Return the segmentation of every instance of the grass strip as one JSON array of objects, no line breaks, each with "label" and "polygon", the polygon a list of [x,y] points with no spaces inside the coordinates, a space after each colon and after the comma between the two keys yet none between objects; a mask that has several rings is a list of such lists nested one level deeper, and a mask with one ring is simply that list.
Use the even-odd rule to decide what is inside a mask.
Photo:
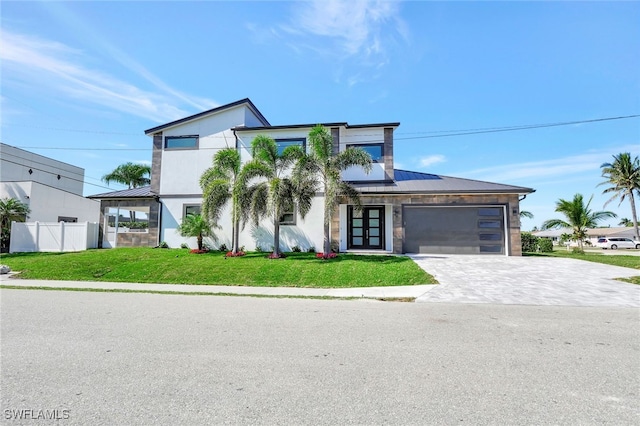
[{"label": "grass strip", "polygon": [[437,284],[435,278],[425,272],[407,256],[340,254],[337,258],[327,260],[317,259],[314,253],[287,253],[286,259],[267,259],[267,253],[253,252],[241,257],[227,258],[220,251],[203,254],[193,254],[184,249],[117,248],[113,249],[97,249],[78,252],[54,253],[27,253],[1,254],[0,261],[20,273],[20,278],[50,280],[209,285],[316,288],[343,288]]},{"label": "grass strip", "polygon": [[71,287],[26,286],[5,285],[3,284],[0,289],[31,290],[62,291],[88,292],[105,293],[143,293],[148,294],[202,296],[232,296],[243,297],[266,298],[285,298],[308,299],[331,300],[347,300],[370,299],[385,301],[384,298],[356,297],[325,296],[285,295],[272,295],[258,294],[236,293],[228,293],[222,292],[218,293],[204,292],[190,292],[174,291],[152,290],[126,289],[83,288]]}]

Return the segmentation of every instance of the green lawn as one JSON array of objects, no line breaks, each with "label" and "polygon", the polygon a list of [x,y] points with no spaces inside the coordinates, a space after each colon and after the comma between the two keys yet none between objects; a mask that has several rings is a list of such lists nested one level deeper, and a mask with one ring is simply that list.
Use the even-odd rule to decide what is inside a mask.
[{"label": "green lawn", "polygon": [[388,286],[432,284],[438,283],[433,277],[426,273],[409,258],[402,256],[361,255],[341,254],[336,259],[326,260],[317,259],[313,253],[287,253],[287,259],[266,259],[267,253],[249,253],[244,257],[225,258],[223,253],[192,254],[185,249],[118,248],[67,253],[32,253],[2,254],[0,258],[1,263],[10,266],[13,271],[20,272],[20,277],[27,279],[93,281],[250,286],[266,286],[326,288]]},{"label": "green lawn", "polygon": [[[618,254],[614,255],[605,255],[600,251],[590,250],[586,250],[584,254],[574,253],[565,249],[561,249],[559,250],[555,250],[551,253],[524,253],[525,256],[565,257],[611,265],[636,269],[640,272],[640,256]],[[636,284],[640,284],[640,275],[625,279],[620,279],[623,281],[630,282]]]}]

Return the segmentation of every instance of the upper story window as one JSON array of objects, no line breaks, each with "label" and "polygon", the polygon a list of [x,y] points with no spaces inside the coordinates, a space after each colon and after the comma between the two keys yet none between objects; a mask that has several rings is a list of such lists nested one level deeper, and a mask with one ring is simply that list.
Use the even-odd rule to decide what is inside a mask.
[{"label": "upper story window", "polygon": [[380,163],[384,162],[384,144],[351,144],[347,145],[347,148],[353,147],[354,148],[362,148],[365,152],[369,153],[374,163]]},{"label": "upper story window", "polygon": [[199,137],[196,135],[191,135],[187,136],[165,136],[165,148],[170,149],[192,149],[198,147]]},{"label": "upper story window", "polygon": [[277,139],[275,140],[277,148],[278,155],[281,155],[286,148],[290,146],[300,146],[304,152],[306,149],[306,138],[292,138],[290,139]]}]

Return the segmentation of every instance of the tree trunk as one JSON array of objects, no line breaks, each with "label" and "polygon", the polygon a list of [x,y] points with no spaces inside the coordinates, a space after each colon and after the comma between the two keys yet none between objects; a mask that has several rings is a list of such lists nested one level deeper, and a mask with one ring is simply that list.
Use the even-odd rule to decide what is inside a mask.
[{"label": "tree trunk", "polygon": [[330,226],[329,222],[325,219],[324,228],[324,241],[323,254],[326,258],[331,252],[331,243],[330,230]]},{"label": "tree trunk", "polygon": [[331,252],[330,220],[331,221],[330,213],[328,207],[330,200],[327,199],[327,185],[325,181],[324,186],[324,192],[325,196],[324,203],[324,227],[323,232],[324,236],[323,247],[323,256],[328,256]]},{"label": "tree trunk", "polygon": [[280,225],[279,220],[279,215],[276,214],[274,218],[274,242],[273,253],[275,257],[280,257],[280,252],[279,245],[280,241],[279,232]]},{"label": "tree trunk", "polygon": [[640,236],[638,222],[636,209],[634,195],[633,196],[633,191],[629,191],[628,196],[629,194],[629,199],[631,204],[632,214],[632,219],[635,231],[635,238],[640,241]]},{"label": "tree trunk", "polygon": [[201,251],[202,251],[203,247],[203,238],[202,234],[200,234],[197,236],[197,240],[198,250]]}]

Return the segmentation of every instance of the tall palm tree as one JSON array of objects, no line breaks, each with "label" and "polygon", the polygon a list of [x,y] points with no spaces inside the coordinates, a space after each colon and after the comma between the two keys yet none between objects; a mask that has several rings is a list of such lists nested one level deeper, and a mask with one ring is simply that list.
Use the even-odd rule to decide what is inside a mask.
[{"label": "tall palm tree", "polygon": [[365,151],[360,148],[349,148],[338,153],[333,153],[333,139],[328,130],[321,125],[317,125],[309,133],[308,137],[310,152],[299,160],[294,170],[294,175],[299,180],[303,176],[311,176],[315,183],[316,190],[324,192],[324,218],[323,222],[324,232],[323,255],[327,256],[331,251],[330,223],[341,197],[346,197],[357,209],[361,208],[360,194],[355,188],[341,179],[341,172],[352,166],[361,166],[368,173],[372,168],[371,156]]},{"label": "tall palm tree", "polygon": [[608,193],[613,193],[613,196],[604,204],[604,208],[610,202],[617,198],[620,198],[619,206],[627,196],[631,205],[632,218],[636,239],[640,240],[640,235],[634,195],[634,192],[640,196],[640,160],[637,155],[633,160],[629,152],[613,155],[614,160],[613,163],[604,163],[601,165],[602,175],[607,180],[598,185],[612,185],[603,191],[603,194]]},{"label": "tall palm tree", "polygon": [[102,180],[108,184],[113,181],[124,185],[128,185],[129,189],[135,188],[150,184],[150,182],[151,166],[140,164],[136,164],[129,162],[120,165],[110,173],[103,176]]},{"label": "tall palm tree", "polygon": [[273,139],[265,135],[259,135],[254,138],[251,146],[253,159],[244,165],[239,177],[242,185],[246,192],[248,212],[256,226],[262,217],[272,217],[274,229],[274,240],[272,257],[280,257],[280,220],[283,213],[292,210],[296,202],[298,202],[298,212],[304,218],[310,209],[313,192],[309,190],[308,182],[295,180],[287,175],[296,161],[305,154],[300,146],[289,146],[279,153],[276,143]]},{"label": "tall palm tree", "polygon": [[14,198],[7,197],[0,199],[0,247],[3,249],[8,249],[10,243],[11,221],[24,222],[30,213],[30,209],[28,205]]},{"label": "tall palm tree", "polygon": [[593,195],[585,205],[582,194],[575,194],[573,200],[569,201],[562,199],[556,202],[556,207],[555,211],[561,213],[565,216],[566,220],[558,219],[553,219],[545,221],[542,225],[543,230],[554,228],[571,228],[573,231],[571,235],[573,239],[578,241],[580,250],[583,250],[583,241],[587,236],[587,228],[595,228],[599,222],[604,219],[617,217],[616,214],[610,211],[604,211],[592,212],[589,208]]},{"label": "tall palm tree", "polygon": [[[150,184],[150,178],[151,168],[150,166],[129,162],[120,165],[110,173],[103,176],[102,180],[108,184],[113,181],[124,185],[128,185],[129,189],[135,188]],[[131,210],[130,213],[131,222],[136,222],[135,211]]]},{"label": "tall palm tree", "polygon": [[183,220],[177,229],[181,236],[188,237],[196,237],[197,240],[198,250],[202,251],[203,247],[203,237],[207,237],[212,236],[215,240],[215,235],[209,222],[200,214],[193,214],[189,213]]},{"label": "tall palm tree", "polygon": [[240,154],[236,149],[226,148],[217,152],[213,158],[213,165],[203,173],[200,179],[200,185],[203,191],[203,198],[202,215],[213,223],[217,224],[227,203],[231,200],[232,234],[232,251],[235,255],[239,250],[239,232],[241,219],[246,220],[246,214],[243,218],[243,200],[246,193],[242,182],[239,178],[242,167]]}]

